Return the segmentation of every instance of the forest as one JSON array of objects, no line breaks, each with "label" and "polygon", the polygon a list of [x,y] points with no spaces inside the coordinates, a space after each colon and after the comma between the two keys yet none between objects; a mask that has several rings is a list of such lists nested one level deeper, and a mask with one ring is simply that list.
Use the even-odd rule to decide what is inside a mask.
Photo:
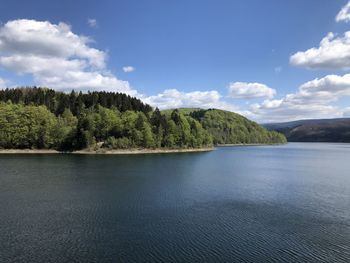
[{"label": "forest", "polygon": [[268,123],[263,125],[266,129],[279,132],[285,135],[289,142],[329,142],[346,143],[350,143],[350,118],[337,118],[335,119],[313,119],[303,120],[281,123]]},{"label": "forest", "polygon": [[103,107],[110,108],[115,107],[119,112],[124,112],[128,110],[140,111],[146,114],[152,111],[152,107],[150,105],[144,104],[141,100],[122,93],[107,92],[103,91],[97,92],[98,91],[83,93],[81,92],[77,93],[73,90],[71,93],[58,92],[52,89],[37,87],[25,87],[21,88],[7,89],[0,90],[0,101],[5,102],[10,101],[15,104],[32,105],[38,106],[43,104],[50,111],[56,115],[61,115],[68,108],[75,115],[79,115],[81,110],[84,108],[90,108],[98,105]]},{"label": "forest", "polygon": [[[223,110],[213,109],[183,108],[178,110],[186,116],[190,116],[200,122],[203,128],[208,131],[212,138],[214,145],[237,144],[279,144],[287,142],[286,137],[281,133],[274,131],[269,131],[258,124],[236,113]],[[164,113],[170,115],[171,111],[165,109]]]},{"label": "forest", "polygon": [[201,110],[194,111],[189,114],[192,117],[198,120],[202,125],[211,135],[215,145],[220,144],[275,144],[286,143],[287,141],[286,137],[281,133],[274,131],[269,131],[258,124],[236,113],[227,111],[212,109],[207,110],[199,109]]},{"label": "forest", "polygon": [[[58,92],[50,89],[33,87],[0,90],[0,148],[7,149],[53,149],[68,152],[84,149],[96,150],[100,148],[110,149],[155,148],[177,149],[210,147],[214,144],[229,143],[281,143],[285,141],[285,137],[277,132],[270,132],[256,124],[253,125],[255,129],[251,128],[252,122],[237,114],[236,115],[247,121],[229,123],[230,119],[217,117],[222,115],[224,111],[212,110],[204,110],[194,111],[189,114],[178,109],[162,112],[158,109],[153,110],[151,106],[145,104],[140,100],[120,93],[100,92],[77,93],[73,91],[69,93]],[[213,116],[207,112],[219,115]]]}]

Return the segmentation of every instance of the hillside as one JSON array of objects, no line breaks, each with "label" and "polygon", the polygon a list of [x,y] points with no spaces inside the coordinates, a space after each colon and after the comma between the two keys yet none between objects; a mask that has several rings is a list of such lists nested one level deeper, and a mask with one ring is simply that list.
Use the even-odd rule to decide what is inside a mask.
[{"label": "hillside", "polygon": [[283,133],[287,137],[288,141],[295,142],[350,142],[350,118],[341,118],[339,119],[323,119],[303,120],[283,123],[279,123],[263,124],[265,128]]},{"label": "hillside", "polygon": [[101,148],[112,149],[180,149],[212,147],[212,138],[198,121],[175,110],[169,116],[161,114],[159,110],[153,110],[151,106],[144,103],[140,100],[121,93],[105,92],[97,92],[77,93],[73,91],[69,93],[58,92],[47,88],[28,87],[30,88],[21,88],[0,90],[0,149],[52,149],[62,151],[75,151],[85,149],[97,149]]},{"label": "hillside", "polygon": [[[185,108],[178,110],[185,115],[189,115],[200,122],[205,130],[207,130],[213,138],[213,144],[267,144],[286,143],[286,139],[282,134],[273,131],[269,131],[258,124],[238,114],[227,111],[215,109],[210,109],[206,110],[193,108]],[[163,111],[169,114],[170,111]]]},{"label": "hillside", "polygon": [[249,144],[264,143],[269,144],[286,142],[284,136],[276,132],[270,132],[253,122],[235,113],[219,110],[183,109],[168,110],[161,112],[137,99],[124,94],[108,92],[68,93],[57,92],[46,88],[17,88],[17,89],[0,90],[0,149],[52,149],[62,151],[75,151],[85,149],[92,149],[97,150],[101,148],[112,149],[184,149],[210,147],[214,144]]}]

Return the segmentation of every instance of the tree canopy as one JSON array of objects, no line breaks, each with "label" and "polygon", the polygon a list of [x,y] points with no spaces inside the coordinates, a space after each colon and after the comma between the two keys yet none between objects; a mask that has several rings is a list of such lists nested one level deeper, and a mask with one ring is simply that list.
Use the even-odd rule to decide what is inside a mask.
[{"label": "tree canopy", "polygon": [[157,109],[153,110],[150,106],[137,99],[123,94],[106,92],[70,93],[56,92],[52,90],[43,88],[18,88],[12,89],[0,90],[0,148],[11,149],[56,149],[62,151],[72,151],[84,149],[97,149],[101,147],[109,149],[152,148],[194,148],[209,147],[215,144],[262,143],[284,143],[286,140],[284,136],[276,132],[270,132],[259,125],[235,113],[219,110],[183,109],[168,110],[162,112]]},{"label": "tree canopy", "polygon": [[287,141],[283,134],[273,131],[269,131],[258,124],[238,114],[231,112],[222,110],[212,109],[205,110],[201,109],[180,109],[181,112],[190,116],[199,121],[205,130],[207,130],[213,139],[213,144],[267,144],[286,143]]},{"label": "tree canopy", "polygon": [[6,102],[9,101],[16,104],[21,103],[25,105],[33,105],[38,106],[42,105],[46,106],[48,110],[57,115],[62,114],[67,107],[74,115],[78,115],[83,108],[87,108],[94,107],[98,105],[108,108],[115,108],[122,113],[128,110],[141,111],[147,113],[152,111],[152,107],[144,103],[138,99],[122,93],[109,92],[103,91],[98,91],[83,93],[82,92],[76,93],[74,90],[69,93],[58,92],[51,89],[38,87],[21,87],[23,88],[5,89],[0,91],[0,101]]},{"label": "tree canopy", "polygon": [[64,109],[63,113],[57,116],[51,112],[44,106],[17,104],[0,102],[0,148],[13,148],[56,149],[62,151],[71,151],[100,146],[111,149],[142,148],[195,148],[211,146],[212,142],[211,136],[203,128],[198,121],[175,110],[173,116],[164,116],[157,108],[154,112],[145,114],[141,111],[127,111],[121,112],[117,109],[110,109],[97,105],[96,107],[82,108],[80,113],[75,116],[68,107]]}]

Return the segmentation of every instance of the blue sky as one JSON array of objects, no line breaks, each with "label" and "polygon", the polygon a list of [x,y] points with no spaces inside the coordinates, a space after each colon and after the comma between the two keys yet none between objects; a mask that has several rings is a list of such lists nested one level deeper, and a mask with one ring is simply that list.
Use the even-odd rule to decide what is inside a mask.
[{"label": "blue sky", "polygon": [[[166,108],[195,106],[204,108],[215,107],[235,111],[260,122],[290,120],[304,118],[326,118],[347,116],[350,112],[350,85],[349,66],[344,61],[350,57],[350,41],[343,35],[350,27],[345,8],[341,18],[336,19],[337,15],[349,1],[343,0],[297,0],[283,1],[277,0],[211,1],[33,1],[2,0],[0,12],[0,85],[8,87],[33,84],[47,86],[60,90],[99,90],[104,89],[125,92],[138,97],[155,106]],[[334,36],[329,37],[330,44],[321,50],[320,41],[333,31]],[[57,38],[63,41],[59,46],[51,45]],[[318,49],[317,54],[305,53],[312,48]],[[298,52],[303,52],[292,61],[291,57]],[[75,36],[65,38],[68,32]],[[309,83],[317,77],[318,83]],[[54,67],[60,68],[55,72]]]}]

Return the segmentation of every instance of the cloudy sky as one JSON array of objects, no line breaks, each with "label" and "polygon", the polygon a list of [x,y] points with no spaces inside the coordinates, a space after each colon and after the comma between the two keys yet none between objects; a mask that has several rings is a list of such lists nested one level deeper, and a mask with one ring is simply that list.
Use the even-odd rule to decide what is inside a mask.
[{"label": "cloudy sky", "polygon": [[346,0],[292,0],[288,1],[272,0],[246,0],[242,1],[216,0],[139,1],[135,0],[123,1],[112,0],[92,1],[2,0],[0,12],[0,88],[28,85],[40,85],[63,91],[78,90],[104,90],[128,93],[162,109],[180,107],[220,108],[237,112],[259,122],[274,122],[312,118],[350,117],[350,3]]}]

